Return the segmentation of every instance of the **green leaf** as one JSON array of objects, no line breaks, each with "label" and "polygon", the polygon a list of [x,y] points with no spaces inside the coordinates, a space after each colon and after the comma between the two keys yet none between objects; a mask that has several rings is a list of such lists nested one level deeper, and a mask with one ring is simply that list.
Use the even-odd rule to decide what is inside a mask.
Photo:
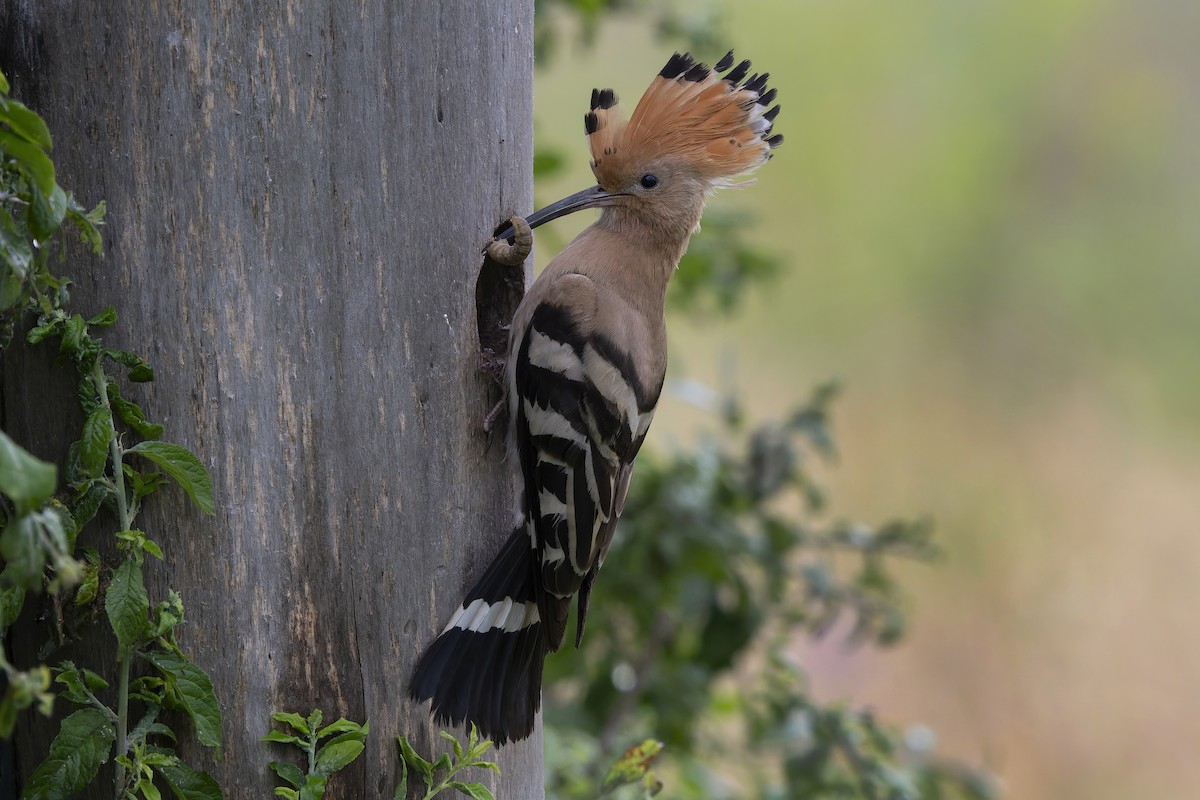
[{"label": "green leaf", "polygon": [[[22,302],[23,286],[21,278],[13,271],[0,269],[0,313],[5,313]],[[5,332],[5,339],[0,340],[0,349],[6,345],[10,334]],[[12,319],[5,319],[6,325],[11,325]]]},{"label": "green leaf", "polygon": [[298,795],[299,800],[318,800],[323,797],[325,790],[327,781],[327,777],[323,775],[310,774],[306,776],[305,782]]},{"label": "green leaf", "polygon": [[[7,563],[5,578],[12,585],[35,590],[42,588],[42,574],[48,557],[57,575],[48,588],[55,593],[64,585],[73,585],[81,578],[80,565],[70,558],[71,542],[63,517],[73,526],[73,521],[60,504],[50,499],[44,509],[12,519],[0,534],[0,554]],[[63,509],[63,516],[58,512]]]},{"label": "green leaf", "polygon": [[102,691],[108,688],[109,684],[104,678],[94,671],[85,668],[80,670],[80,673],[89,690],[94,693]]},{"label": "green leaf", "polygon": [[58,695],[77,705],[88,706],[91,702],[85,689],[81,674],[70,662],[65,662],[59,667],[60,673],[54,678],[55,682],[60,684],[64,687]]},{"label": "green leaf", "polygon": [[140,356],[130,351],[117,349],[104,349],[104,355],[108,358],[129,368],[128,378],[135,382],[148,382],[154,379],[153,369],[147,361]]},{"label": "green leaf", "polygon": [[397,736],[397,740],[401,749],[403,762],[408,766],[420,772],[427,784],[431,783],[433,774],[433,764],[422,757],[413,749],[406,736]]},{"label": "green leaf", "polygon": [[362,741],[351,739],[333,741],[319,749],[316,756],[316,773],[323,775],[329,775],[340,770],[355,760],[364,749],[364,745]]},{"label": "green leaf", "polygon": [[161,794],[155,786],[149,781],[145,779],[140,779],[137,784],[136,789],[141,792],[145,800],[161,800]]},{"label": "green leaf", "polygon": [[75,605],[82,606],[91,603],[97,596],[99,587],[100,563],[98,554],[93,548],[86,548],[85,553],[85,558],[81,583],[77,589],[74,601]]},{"label": "green leaf", "polygon": [[65,687],[62,696],[74,703],[85,705],[90,702],[87,694],[84,690],[84,680],[82,674],[72,661],[62,661],[57,668],[58,673],[54,680]]},{"label": "green leaf", "polygon": [[215,511],[211,476],[196,456],[181,445],[157,441],[146,441],[126,450],[126,453],[133,453],[143,456],[158,465],[178,483],[204,512],[211,515]]},{"label": "green leaf", "polygon": [[7,210],[0,209],[0,255],[3,261],[9,265],[16,277],[23,279],[28,275],[33,257],[33,251],[28,239],[17,230],[15,224]]},{"label": "green leaf", "polygon": [[65,320],[60,346],[60,352],[71,354],[78,352],[83,344],[83,340],[86,335],[86,322],[80,314],[74,314]]},{"label": "green leaf", "polygon": [[462,746],[454,735],[446,731],[439,731],[439,736],[444,739],[452,743],[454,753],[457,759],[462,760],[463,758],[463,750]]},{"label": "green leaf", "polygon": [[160,602],[156,607],[153,615],[154,629],[152,636],[156,638],[165,635],[172,630],[184,619],[184,609],[180,595],[175,590],[170,590],[168,599]]},{"label": "green leaf", "polygon": [[298,714],[287,712],[276,712],[271,714],[271,719],[275,721],[286,723],[307,736],[311,731],[306,720]]},{"label": "green leaf", "polygon": [[[144,743],[151,734],[160,734],[170,738],[172,742],[177,741],[174,733],[164,724],[156,721],[162,707],[157,702],[149,702],[145,713],[142,718],[128,735],[128,741],[135,744]],[[177,758],[168,750],[155,748],[152,755],[144,754],[142,764],[171,765],[177,762]],[[130,688],[135,690],[142,687],[135,680]]]},{"label": "green leaf", "polygon": [[66,209],[66,195],[60,187],[55,184],[49,193],[45,193],[36,185],[32,185],[30,193],[32,202],[27,210],[27,223],[30,230],[36,238],[43,240],[47,239],[59,229]]},{"label": "green leaf", "polygon": [[42,148],[11,131],[0,129],[0,151],[4,151],[17,160],[19,168],[29,178],[31,183],[44,195],[48,195],[56,188],[54,164]]},{"label": "green leaf", "polygon": [[15,700],[10,693],[6,692],[0,699],[0,737],[6,740],[11,736],[17,720],[18,709]]},{"label": "green leaf", "polygon": [[62,321],[56,319],[33,328],[26,334],[26,341],[31,344],[39,343],[49,336],[57,333],[60,329],[62,325]]},{"label": "green leaf", "polygon": [[298,788],[301,786],[304,780],[304,774],[302,770],[294,764],[287,762],[272,762],[268,765],[276,774],[280,778]]},{"label": "green leaf", "polygon": [[[26,590],[18,586],[9,586],[0,591],[0,632],[6,631],[17,619],[22,609]],[[0,585],[5,585],[9,583],[4,573],[0,573]],[[7,567],[4,572],[7,573]]]},{"label": "green leaf", "polygon": [[167,483],[162,473],[157,471],[152,471],[144,473],[139,472],[128,464],[123,464],[123,473],[126,479],[126,485],[133,493],[135,498],[140,500],[156,491]]},{"label": "green leaf", "polygon": [[98,313],[87,320],[87,325],[94,325],[100,327],[107,327],[116,323],[118,319],[117,313],[114,307],[110,305],[103,311]]},{"label": "green leaf", "polygon": [[111,404],[118,418],[145,439],[157,439],[162,436],[163,428],[161,424],[149,422],[140,406],[123,398],[116,384],[109,384],[108,389],[108,396]]},{"label": "green leaf", "polygon": [[10,99],[5,104],[4,110],[0,115],[0,119],[7,124],[18,135],[45,150],[49,150],[53,148],[50,132],[43,119],[36,113],[18,101]]},{"label": "green leaf", "polygon": [[37,768],[24,787],[23,800],[64,800],[87,786],[107,759],[115,737],[113,726],[101,712],[91,707],[73,713],[63,720],[58,734],[51,744],[48,756]]},{"label": "green leaf", "polygon": [[369,732],[369,725],[363,725],[358,730],[348,731],[326,741],[325,745],[346,741],[354,741],[363,742]]},{"label": "green leaf", "polygon": [[78,528],[71,513],[70,509],[55,498],[51,498],[40,513],[46,516],[46,528],[56,545],[64,555],[68,555],[74,551],[74,545],[78,532]]},{"label": "green leaf", "polygon": [[2,71],[0,71],[0,93],[4,94],[8,94],[10,91],[10,86],[8,81],[6,77]]},{"label": "green leaf", "polygon": [[0,554],[7,563],[4,573],[6,580],[13,585],[29,590],[40,590],[42,586],[42,576],[45,563],[45,552],[38,535],[38,525],[33,514],[16,518],[9,522],[0,535]]},{"label": "green leaf", "polygon": [[110,497],[115,497],[111,489],[102,482],[91,483],[75,503],[71,511],[77,529],[81,529],[94,518],[104,500]]},{"label": "green leaf", "polygon": [[106,611],[122,652],[127,654],[143,636],[148,626],[149,601],[140,566],[134,560],[125,560],[114,572],[107,589],[106,604]]},{"label": "green leaf", "polygon": [[142,549],[146,552],[161,560],[164,558],[163,553],[159,545],[150,539],[147,538],[142,541]]},{"label": "green leaf", "polygon": [[361,725],[342,717],[335,722],[321,729],[318,733],[318,738],[323,738],[329,735],[351,731],[357,732],[361,732],[365,735],[368,729],[369,721]]},{"label": "green leaf", "polygon": [[75,224],[81,238],[90,248],[95,255],[103,254],[103,242],[98,227],[102,222],[105,211],[105,204],[102,200],[92,212],[83,213],[73,197],[68,197],[67,217]]},{"label": "green leaf", "polygon": [[[154,748],[145,752],[142,758],[141,763],[146,766],[156,767],[167,766],[172,766],[178,763],[178,758],[172,754],[170,750]],[[136,741],[136,736],[131,734],[131,740]]]},{"label": "green leaf", "polygon": [[309,715],[306,721],[307,725],[310,730],[318,729],[323,719],[323,713],[319,708],[315,708]]},{"label": "green leaf", "polygon": [[[167,703],[168,699],[164,690],[165,682],[158,678],[142,677],[130,682],[129,693],[130,697],[136,697],[141,699],[149,705],[163,705]],[[177,708],[178,704],[176,700],[171,707]],[[174,739],[173,731],[168,734]],[[169,699],[173,701],[174,697]]]},{"label": "green leaf", "polygon": [[98,478],[103,474],[110,449],[109,445],[113,435],[111,411],[101,404],[86,418],[80,443],[80,457],[86,475],[91,478]]},{"label": "green leaf", "polygon": [[279,731],[272,730],[267,734],[259,739],[262,742],[271,742],[285,744],[296,744],[302,746],[305,744],[304,740],[296,736],[287,734]]},{"label": "green leaf", "polygon": [[[472,722],[469,734],[468,745],[466,756],[468,760],[478,761],[480,757],[493,747],[493,742],[488,739],[480,739],[476,725]],[[493,769],[498,775],[501,771],[496,765],[489,762],[479,762],[479,766]]]},{"label": "green leaf", "polygon": [[29,512],[40,506],[54,492],[57,479],[57,471],[54,465],[36,458],[19,446],[2,431],[0,431],[0,492],[7,496],[16,506],[18,514]]},{"label": "green leaf", "polygon": [[197,740],[202,744],[214,750],[219,758],[221,743],[221,713],[209,678],[201,668],[181,656],[163,651],[153,651],[142,654],[145,658],[157,667],[175,688],[183,700],[185,708],[195,725]]},{"label": "green leaf", "polygon": [[623,785],[640,782],[649,771],[651,764],[663,750],[663,744],[655,740],[648,739],[637,745],[631,747],[613,764],[605,778],[603,785],[604,792]]},{"label": "green leaf", "polygon": [[494,796],[490,790],[484,785],[480,783],[473,783],[451,782],[446,785],[462,794],[478,800],[495,800]]},{"label": "green leaf", "polygon": [[437,760],[433,763],[433,772],[448,771],[454,767],[451,754],[448,752],[440,755]]},{"label": "green leaf", "polygon": [[206,772],[196,770],[181,761],[172,766],[162,766],[157,769],[158,773],[166,780],[170,789],[178,800],[223,800],[223,794],[217,782],[213,776]]},{"label": "green leaf", "polygon": [[408,765],[403,757],[400,762],[401,772],[400,778],[393,795],[393,800],[407,800],[408,794]]},{"label": "green leaf", "polygon": [[298,800],[299,794],[297,791],[286,787],[275,787],[274,792],[275,796],[285,798],[285,800]]}]

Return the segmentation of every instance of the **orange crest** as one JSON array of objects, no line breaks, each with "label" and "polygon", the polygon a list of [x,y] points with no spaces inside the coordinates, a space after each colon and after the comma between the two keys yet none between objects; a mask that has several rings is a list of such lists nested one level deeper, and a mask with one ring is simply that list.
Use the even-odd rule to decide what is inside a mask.
[{"label": "orange crest", "polygon": [[770,158],[770,151],[784,141],[781,134],[770,135],[780,105],[771,106],[777,90],[767,88],[768,73],[747,76],[751,65],[747,60],[735,65],[732,50],[711,69],[688,55],[675,53],[644,94],[628,122],[620,118],[616,96],[611,89],[593,90],[590,110],[584,117],[592,158],[592,169],[599,183],[608,188],[658,160],[671,157],[688,163],[704,178],[715,185],[752,170]]}]

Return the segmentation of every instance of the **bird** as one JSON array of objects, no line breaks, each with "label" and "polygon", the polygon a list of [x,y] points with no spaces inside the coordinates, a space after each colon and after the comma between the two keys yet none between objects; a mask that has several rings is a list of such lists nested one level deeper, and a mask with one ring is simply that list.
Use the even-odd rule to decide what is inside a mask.
[{"label": "bird", "polygon": [[598,208],[602,213],[543,269],[515,311],[503,370],[509,462],[520,467],[518,520],[506,542],[417,663],[408,688],[413,701],[431,700],[431,712],[439,723],[471,723],[498,746],[530,736],[540,707],[543,660],[564,643],[572,598],[577,604],[575,646],[582,642],[592,585],[609,549],[626,498],[636,456],[645,439],[663,387],[667,363],[665,292],[712,193],[760,167],[784,139],[772,129],[780,108],[767,73],[751,73],[748,59],[736,63],[732,49],[712,67],[677,51],[655,77],[626,121],[613,89],[594,89],[584,122],[596,185],[560,200],[498,231],[491,246],[498,254],[520,238],[526,246],[513,262],[524,260],[532,228],[583,209]]}]

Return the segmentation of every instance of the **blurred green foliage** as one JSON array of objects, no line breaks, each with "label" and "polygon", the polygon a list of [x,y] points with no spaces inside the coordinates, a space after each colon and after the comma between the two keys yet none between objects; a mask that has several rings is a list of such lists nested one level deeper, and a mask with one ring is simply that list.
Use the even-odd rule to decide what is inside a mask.
[{"label": "blurred green foliage", "polygon": [[631,741],[651,735],[665,742],[671,797],[851,798],[994,797],[994,788],[986,775],[943,762],[919,747],[906,746],[903,734],[852,707],[821,705],[809,695],[804,674],[792,654],[800,634],[819,636],[843,627],[852,641],[878,645],[894,644],[904,632],[904,603],[890,564],[898,558],[927,559],[935,554],[927,523],[895,521],[876,527],[839,521],[817,522],[826,500],[807,466],[813,458],[833,452],[828,410],[835,392],[825,386],[787,420],[746,429],[733,413],[726,415],[723,434],[666,457],[647,452],[640,457],[618,536],[595,588],[588,629],[581,650],[562,652],[547,662],[548,791],[554,797],[591,797],[596,787],[586,765],[602,763]]},{"label": "blurred green foliage", "polygon": [[[582,648],[559,653],[546,663],[547,793],[555,798],[591,798],[603,787],[601,768],[632,743],[649,737],[665,746],[659,771],[668,796],[682,798],[991,798],[997,789],[988,775],[938,758],[932,751],[932,735],[920,728],[910,737],[861,709],[815,702],[793,653],[800,635],[823,636],[836,628],[853,642],[885,646],[898,641],[905,629],[904,603],[891,564],[898,559],[927,559],[935,555],[928,523],[898,520],[875,526],[825,519],[826,496],[811,472],[812,462],[835,454],[829,412],[837,388],[822,386],[783,421],[747,425],[735,397],[721,402],[720,430],[691,449],[664,454],[642,451],[619,531],[595,590]],[[781,258],[754,243],[754,218],[745,210],[710,208],[672,283],[667,305],[678,315],[706,317],[736,311],[747,288],[777,274]],[[542,0],[536,33],[543,67],[571,18],[582,41],[591,41],[606,13],[632,11],[627,3]],[[707,55],[722,48],[712,14],[681,15],[667,3],[651,3],[636,10],[655,19],[659,34]],[[539,179],[554,176],[566,163],[560,152],[539,146],[534,172]],[[646,796],[662,786],[658,776],[630,785],[628,796]]]}]

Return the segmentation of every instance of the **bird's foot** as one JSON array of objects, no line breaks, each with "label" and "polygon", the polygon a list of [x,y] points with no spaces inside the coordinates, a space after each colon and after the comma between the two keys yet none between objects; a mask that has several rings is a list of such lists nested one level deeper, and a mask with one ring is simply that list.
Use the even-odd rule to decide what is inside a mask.
[{"label": "bird's foot", "polygon": [[480,355],[480,371],[487,375],[498,385],[503,386],[503,381],[506,359],[498,354],[490,348],[481,348]]},{"label": "bird's foot", "polygon": [[508,266],[522,265],[532,250],[533,238],[531,228],[524,218],[514,215],[509,221],[513,228],[513,241],[511,245],[506,238],[497,239],[489,243],[485,251],[488,257],[501,264]]},{"label": "bird's foot", "polygon": [[505,404],[503,395],[504,377],[506,359],[491,349],[485,347],[480,350],[480,371],[490,377],[502,390],[502,397],[493,407],[484,418],[483,425],[484,432],[489,434],[489,445],[490,443],[490,435],[497,420],[502,414]]}]

